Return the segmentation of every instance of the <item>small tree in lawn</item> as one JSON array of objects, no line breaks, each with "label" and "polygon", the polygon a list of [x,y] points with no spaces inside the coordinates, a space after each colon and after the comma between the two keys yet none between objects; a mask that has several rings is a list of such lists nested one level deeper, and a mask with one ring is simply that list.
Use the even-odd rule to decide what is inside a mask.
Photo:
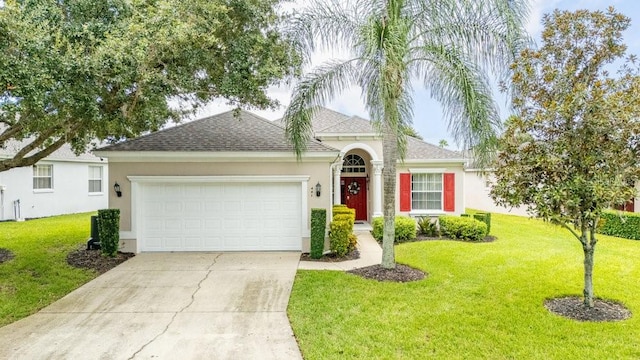
[{"label": "small tree in lawn", "polygon": [[[513,66],[513,104],[517,115],[510,118],[503,136],[495,173],[496,183],[490,194],[498,204],[508,206],[527,205],[531,214],[560,225],[569,230],[581,243],[584,253],[584,305],[593,307],[593,285],[592,278],[597,227],[602,210],[619,204],[623,204],[634,196],[633,182],[638,181],[640,158],[640,105],[636,97],[640,92],[640,80],[634,57],[623,58],[626,50],[621,34],[629,25],[630,19],[610,8],[606,13],[598,11],[556,12],[544,16],[543,46],[538,50],[525,50]],[[615,76],[611,76],[606,69],[615,61],[623,64]]]}]

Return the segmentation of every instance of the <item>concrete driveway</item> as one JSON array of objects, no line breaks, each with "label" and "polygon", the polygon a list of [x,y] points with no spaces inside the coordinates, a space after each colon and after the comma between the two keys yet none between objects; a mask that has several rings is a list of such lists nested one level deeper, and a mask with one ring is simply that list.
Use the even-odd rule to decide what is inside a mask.
[{"label": "concrete driveway", "polygon": [[299,260],[299,253],[280,253],[150,253],[140,254],[85,285],[36,314],[0,329],[0,358],[6,359],[302,359],[286,315],[288,300]]}]

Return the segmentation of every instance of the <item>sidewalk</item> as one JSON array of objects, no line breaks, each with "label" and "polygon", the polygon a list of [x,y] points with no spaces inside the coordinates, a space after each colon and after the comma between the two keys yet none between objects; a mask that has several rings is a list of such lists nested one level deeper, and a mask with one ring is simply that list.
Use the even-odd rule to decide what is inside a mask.
[{"label": "sidewalk", "polygon": [[382,250],[380,246],[371,235],[368,230],[361,230],[356,228],[355,233],[358,239],[358,243],[357,247],[360,253],[360,258],[355,260],[351,260],[340,262],[332,262],[300,261],[297,269],[308,270],[325,270],[346,271],[378,264],[381,264],[382,254]]}]

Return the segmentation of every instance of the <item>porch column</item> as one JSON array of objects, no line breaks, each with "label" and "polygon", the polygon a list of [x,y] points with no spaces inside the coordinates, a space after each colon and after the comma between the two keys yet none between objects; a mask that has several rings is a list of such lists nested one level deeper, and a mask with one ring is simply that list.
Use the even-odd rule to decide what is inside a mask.
[{"label": "porch column", "polygon": [[373,217],[379,217],[383,216],[382,207],[382,179],[383,161],[375,160],[371,161],[373,168],[373,179],[372,177],[373,185]]},{"label": "porch column", "polygon": [[340,180],[342,167],[342,163],[338,163],[333,165],[334,176],[333,183],[334,199],[333,204],[336,205],[341,204],[341,187]]}]

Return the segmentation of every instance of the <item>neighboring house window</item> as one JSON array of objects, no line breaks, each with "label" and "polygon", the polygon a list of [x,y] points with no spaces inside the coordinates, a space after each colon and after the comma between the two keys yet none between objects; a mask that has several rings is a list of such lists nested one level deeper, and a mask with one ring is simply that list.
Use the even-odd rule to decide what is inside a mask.
[{"label": "neighboring house window", "polygon": [[405,212],[423,212],[436,211],[455,212],[455,173],[440,173],[418,172],[416,173],[401,173],[399,181],[400,211]]},{"label": "neighboring house window", "polygon": [[412,210],[442,210],[442,196],[443,192],[442,181],[442,174],[438,173],[437,174],[426,173],[422,174],[412,174],[411,181],[411,206]]},{"label": "neighboring house window", "polygon": [[53,189],[53,165],[33,165],[33,190],[44,189]]},{"label": "neighboring house window", "polygon": [[88,185],[89,193],[102,193],[102,184],[103,178],[102,166],[89,166],[89,176]]},{"label": "neighboring house window", "polygon": [[347,173],[365,173],[366,171],[365,161],[359,156],[355,154],[350,154],[345,157],[343,163],[342,172]]}]

